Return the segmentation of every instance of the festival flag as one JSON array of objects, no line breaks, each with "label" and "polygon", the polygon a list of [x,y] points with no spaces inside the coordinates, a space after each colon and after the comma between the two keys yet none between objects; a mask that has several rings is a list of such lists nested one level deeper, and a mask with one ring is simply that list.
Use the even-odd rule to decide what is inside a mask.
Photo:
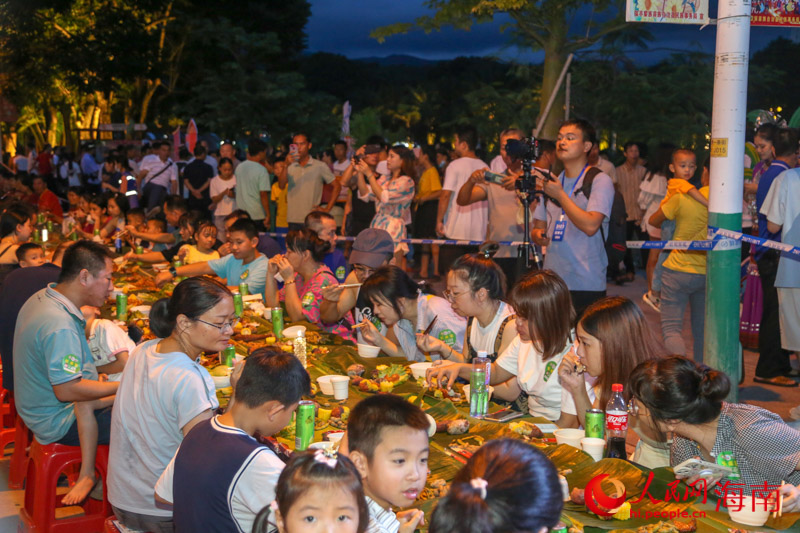
[{"label": "festival flag", "polygon": [[191,119],[187,127],[186,140],[186,145],[189,152],[192,153],[194,152],[195,145],[197,141],[198,131],[194,119]]},{"label": "festival flag", "polygon": [[172,157],[173,161],[179,161],[179,149],[181,142],[181,136],[180,127],[179,125],[173,133],[172,152],[173,152]]}]

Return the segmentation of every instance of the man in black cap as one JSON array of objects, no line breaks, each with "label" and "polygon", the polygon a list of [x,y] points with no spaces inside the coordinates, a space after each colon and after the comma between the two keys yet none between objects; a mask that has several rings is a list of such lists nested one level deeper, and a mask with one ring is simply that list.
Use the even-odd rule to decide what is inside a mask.
[{"label": "man in black cap", "polygon": [[[360,286],[376,269],[389,263],[394,253],[394,243],[389,233],[384,230],[375,228],[369,228],[360,232],[354,242],[349,259],[351,267],[350,273],[341,285],[333,285],[323,288],[322,293],[324,300],[320,307],[320,315],[323,322],[337,322],[352,310],[355,322],[360,324],[365,318],[371,321],[384,336],[391,335],[390,330],[374,315],[371,303],[360,292]],[[357,330],[358,342],[364,343],[360,330]],[[352,284],[358,284],[354,287],[346,287]]]}]

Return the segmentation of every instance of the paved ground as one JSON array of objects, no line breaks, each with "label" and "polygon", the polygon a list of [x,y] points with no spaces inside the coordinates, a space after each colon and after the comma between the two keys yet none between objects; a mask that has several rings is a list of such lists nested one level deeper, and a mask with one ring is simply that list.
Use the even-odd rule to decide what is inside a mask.
[{"label": "paved ground", "polygon": [[[800,403],[800,387],[792,388],[770,387],[752,381],[758,354],[750,351],[744,351],[744,380],[739,389],[740,401],[766,408],[787,419],[789,410]],[[8,489],[8,482],[9,455],[0,460],[0,533],[11,533],[16,531],[19,510],[23,500],[23,491],[13,491]],[[648,320],[656,331],[660,331],[660,315],[641,302],[641,297],[645,290],[646,285],[642,272],[634,282],[623,286],[609,285],[608,294],[628,297],[640,304]],[[687,320],[684,326],[684,337],[690,350],[692,345],[687,312]],[[433,285],[435,289],[440,287],[441,283]]]}]

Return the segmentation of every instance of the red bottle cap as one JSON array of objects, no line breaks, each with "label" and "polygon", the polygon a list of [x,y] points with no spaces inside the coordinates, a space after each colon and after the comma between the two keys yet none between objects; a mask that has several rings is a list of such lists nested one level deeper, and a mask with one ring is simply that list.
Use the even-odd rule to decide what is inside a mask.
[{"label": "red bottle cap", "polygon": [[612,392],[622,392],[623,390],[623,385],[618,383],[612,385]]}]

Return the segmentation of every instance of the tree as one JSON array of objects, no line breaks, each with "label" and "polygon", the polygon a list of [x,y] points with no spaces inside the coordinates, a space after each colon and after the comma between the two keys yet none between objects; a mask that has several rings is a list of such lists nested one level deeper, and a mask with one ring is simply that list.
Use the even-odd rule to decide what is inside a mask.
[{"label": "tree", "polygon": [[[376,29],[372,35],[380,41],[394,34],[405,33],[415,28],[433,31],[449,25],[467,31],[473,24],[491,21],[494,17],[504,14],[510,17],[511,43],[544,52],[545,56],[543,68],[539,114],[543,113],[550,95],[555,91],[558,78],[568,55],[590,47],[603,40],[609,42],[620,39],[627,43],[641,43],[648,34],[640,27],[621,33],[627,26],[624,20],[624,0],[538,0],[426,0],[425,5],[436,12],[431,16],[420,17],[413,23],[400,23]],[[564,93],[560,90],[540,135],[554,138],[564,105]],[[587,17],[585,23],[579,23],[582,17]],[[596,22],[595,17],[604,20]]]}]

